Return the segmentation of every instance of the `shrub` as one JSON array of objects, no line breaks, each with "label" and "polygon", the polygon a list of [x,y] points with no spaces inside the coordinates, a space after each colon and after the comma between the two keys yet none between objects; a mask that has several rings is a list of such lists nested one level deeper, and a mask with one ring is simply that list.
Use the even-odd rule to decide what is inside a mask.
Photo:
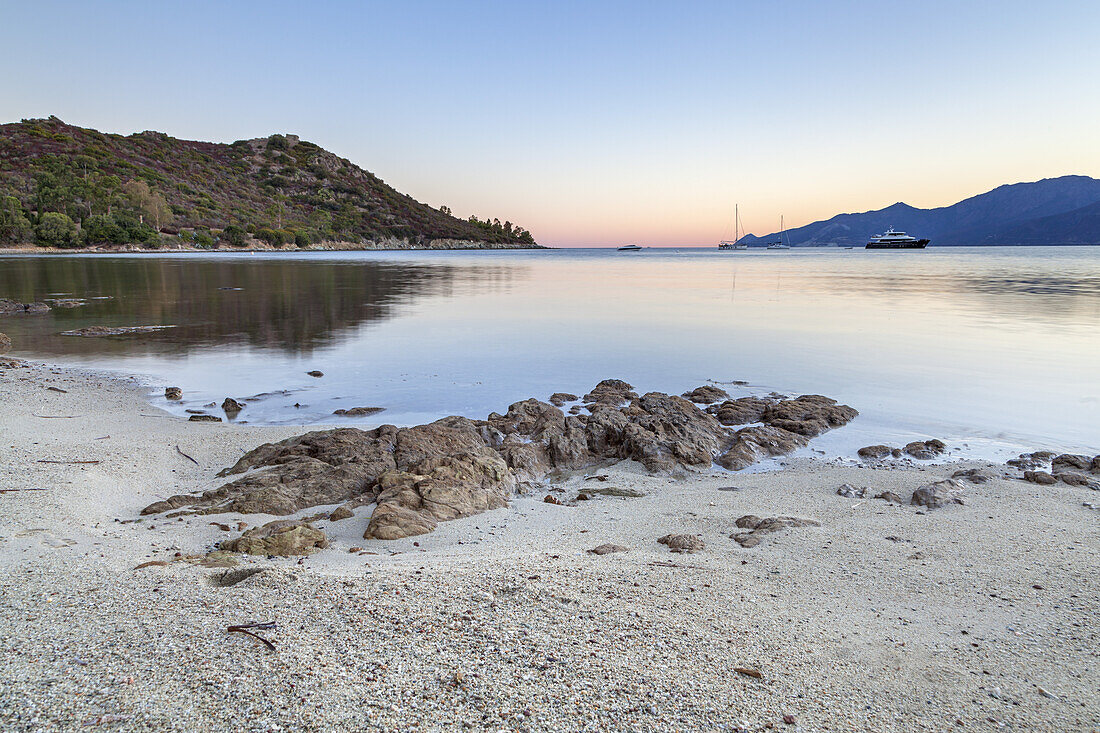
[{"label": "shrub", "polygon": [[294,242],[297,247],[302,248],[308,247],[312,243],[313,239],[310,232],[303,230],[299,230],[294,233]]},{"label": "shrub", "polygon": [[286,238],[284,233],[279,230],[273,230],[268,228],[264,228],[259,230],[255,233],[255,237],[273,247],[279,247],[286,243]]},{"label": "shrub", "polygon": [[193,237],[195,246],[204,249],[213,249],[216,243],[214,239],[208,231],[195,231]]},{"label": "shrub", "polygon": [[244,229],[237,225],[233,224],[226,227],[220,234],[219,239],[232,246],[239,247],[245,246],[246,242],[246,233]]},{"label": "shrub", "polygon": [[65,247],[70,246],[77,240],[78,230],[76,225],[70,217],[64,214],[52,212],[46,212],[41,215],[35,231],[37,239],[40,243],[50,246],[56,246]]},{"label": "shrub", "polygon": [[288,142],[284,135],[274,134],[267,139],[267,149],[272,150],[284,150],[288,149]]},{"label": "shrub", "polygon": [[104,214],[90,216],[83,222],[82,232],[85,242],[89,244],[114,243],[120,244],[125,242],[126,238],[124,229],[118,225],[113,216]]}]

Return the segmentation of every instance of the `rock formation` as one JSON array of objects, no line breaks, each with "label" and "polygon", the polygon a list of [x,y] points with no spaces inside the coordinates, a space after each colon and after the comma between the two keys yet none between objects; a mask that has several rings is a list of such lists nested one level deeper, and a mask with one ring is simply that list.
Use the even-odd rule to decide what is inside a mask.
[{"label": "rock formation", "polygon": [[705,549],[705,543],[698,537],[694,535],[682,534],[671,534],[661,537],[656,541],[667,546],[672,553],[694,553]]},{"label": "rock formation", "polygon": [[945,507],[954,504],[963,505],[963,501],[960,494],[964,487],[960,482],[954,479],[942,479],[922,486],[915,490],[911,499],[911,505],[922,506],[932,509]]},{"label": "rock formation", "polygon": [[367,431],[347,427],[314,432],[256,448],[218,475],[236,479],[199,495],[177,495],[144,508],[143,515],[183,509],[193,513],[263,513],[286,516],[314,506],[340,504],[330,518],[350,517],[354,509],[374,504],[364,538],[393,539],[426,533],[444,521],[503,507],[518,488],[543,482],[552,472],[576,470],[606,462],[631,458],[652,472],[670,474],[693,468],[708,469],[716,462],[729,468],[742,468],[768,456],[784,455],[806,444],[812,436],[847,422],[858,413],[853,409],[817,395],[767,400],[761,424],[733,432],[685,398],[659,393],[635,394],[631,385],[619,380],[605,380],[584,397],[589,414],[567,415],[553,405],[532,399],[514,403],[505,414],[492,413],[483,422],[452,416],[426,425],[404,428],[386,425]]},{"label": "rock formation", "polygon": [[735,523],[738,528],[750,530],[747,532],[735,533],[730,536],[743,547],[750,548],[759,544],[764,536],[791,527],[820,526],[819,522],[812,520],[786,516],[763,518],[753,515],[746,515],[739,518]]}]

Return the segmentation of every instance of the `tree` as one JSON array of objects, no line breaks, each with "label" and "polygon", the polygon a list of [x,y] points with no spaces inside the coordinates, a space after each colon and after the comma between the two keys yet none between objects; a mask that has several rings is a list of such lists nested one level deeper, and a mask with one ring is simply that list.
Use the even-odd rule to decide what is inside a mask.
[{"label": "tree", "polygon": [[13,196],[2,196],[0,200],[0,241],[23,242],[29,237],[31,230],[31,223],[24,214],[19,200]]},{"label": "tree", "polygon": [[452,211],[449,206],[442,205],[439,207],[439,211],[444,214],[449,216],[452,215]]},{"label": "tree", "polygon": [[218,237],[232,246],[241,247],[245,246],[246,242],[246,231],[241,227],[235,224],[225,227]]},{"label": "tree", "polygon": [[36,228],[36,235],[39,242],[49,246],[59,246],[63,247],[71,245],[76,239],[78,232],[77,226],[69,216],[55,212],[46,212],[40,215],[38,224]]},{"label": "tree", "polygon": [[163,225],[170,223],[172,219],[171,209],[163,195],[150,189],[147,183],[141,180],[128,181],[122,188],[129,199],[133,208],[139,212],[140,220],[143,224],[147,215],[152,221],[155,228],[158,233]]}]

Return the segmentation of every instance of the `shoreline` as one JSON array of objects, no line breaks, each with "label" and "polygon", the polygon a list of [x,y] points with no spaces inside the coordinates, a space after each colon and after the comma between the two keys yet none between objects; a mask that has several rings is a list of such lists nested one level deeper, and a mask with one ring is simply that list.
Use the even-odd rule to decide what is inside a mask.
[{"label": "shoreline", "polygon": [[[704,471],[681,479],[650,475],[630,461],[603,469],[612,484],[643,491],[643,498],[604,497],[572,507],[545,504],[540,493],[516,497],[509,507],[443,523],[432,533],[399,540],[363,540],[364,514],[324,526],[332,546],[302,560],[241,557],[234,568],[210,568],[173,557],[202,554],[229,534],[209,522],[261,524],[269,518],[235,514],[139,519],[140,508],[158,498],[220,486],[214,473],[261,443],[291,437],[312,427],[187,423],[149,404],[140,378],[30,363],[0,371],[1,466],[0,581],[5,588],[0,634],[7,661],[0,675],[0,721],[11,730],[71,729],[98,720],[119,730],[270,729],[273,724],[307,727],[564,730],[622,728],[642,730],[784,729],[783,715],[793,716],[792,730],[945,730],[958,722],[980,730],[998,723],[1038,730],[1087,730],[1100,724],[1099,670],[1092,652],[1100,643],[1092,615],[1100,599],[1096,521],[1100,495],[1083,487],[1038,485],[1002,478],[965,487],[965,505],[934,510],[835,495],[842,482],[902,494],[963,467],[1006,468],[983,461],[880,469],[799,457],[781,471],[742,474]],[[735,518],[747,514],[800,517],[820,523],[773,533],[748,550],[732,540]],[[251,621],[277,621],[274,653],[225,627]],[[671,554],[656,538],[679,532],[701,536],[707,547],[696,554]],[[597,557],[586,551],[608,542],[630,551]],[[559,483],[568,492],[585,484],[576,474]]]},{"label": "shoreline", "polygon": [[244,247],[228,247],[202,248],[191,245],[178,245],[170,247],[148,248],[140,244],[66,248],[43,247],[33,244],[0,246],[0,256],[7,254],[32,254],[55,255],[90,254],[139,254],[200,253],[206,254],[259,252],[270,253],[350,251],[479,251],[484,250],[501,251],[554,249],[547,246],[535,244],[503,244],[454,240],[434,240],[426,246],[404,246],[369,243],[335,242],[314,244],[304,247],[289,245],[274,247],[260,242]]}]

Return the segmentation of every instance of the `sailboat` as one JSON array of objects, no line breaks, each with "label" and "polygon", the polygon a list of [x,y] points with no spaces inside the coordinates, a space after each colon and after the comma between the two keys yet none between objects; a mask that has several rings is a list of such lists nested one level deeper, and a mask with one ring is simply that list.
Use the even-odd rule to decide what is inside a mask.
[{"label": "sailboat", "polygon": [[739,218],[738,205],[735,204],[735,215],[734,219],[735,229],[733,240],[722,240],[717,247],[721,250],[748,250],[748,243],[741,243],[739,233]]},{"label": "sailboat", "polygon": [[767,250],[787,250],[792,249],[790,245],[784,242],[785,227],[782,214],[781,217],[781,229],[778,240],[767,245]]}]

